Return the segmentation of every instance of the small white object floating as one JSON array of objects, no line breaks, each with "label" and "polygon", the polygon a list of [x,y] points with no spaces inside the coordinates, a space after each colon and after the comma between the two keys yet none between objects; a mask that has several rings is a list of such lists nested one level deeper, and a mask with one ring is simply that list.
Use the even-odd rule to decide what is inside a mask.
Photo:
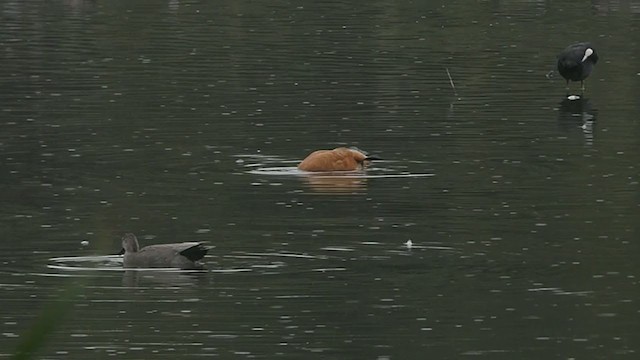
[{"label": "small white object floating", "polygon": [[578,95],[570,95],[566,98],[569,100],[571,100],[571,101],[580,99],[580,96]]},{"label": "small white object floating", "polygon": [[89,245],[89,241],[88,240],[84,240],[79,243],[83,246],[87,246]]},{"label": "small white object floating", "polygon": [[410,239],[405,242],[405,246],[409,249],[411,249],[413,244],[412,245],[412,240]]}]

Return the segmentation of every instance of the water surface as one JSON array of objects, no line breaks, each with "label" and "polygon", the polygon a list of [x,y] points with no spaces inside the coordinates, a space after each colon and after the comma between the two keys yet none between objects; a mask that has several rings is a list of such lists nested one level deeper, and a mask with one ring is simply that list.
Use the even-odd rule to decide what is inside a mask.
[{"label": "water surface", "polygon": [[[7,357],[44,326],[47,341],[35,352],[35,358],[84,359],[88,357],[159,358],[214,356],[225,358],[507,358],[636,358],[638,349],[637,262],[640,209],[638,182],[640,11],[635,3],[594,2],[568,5],[536,1],[480,2],[291,2],[115,1],[63,1],[42,3],[0,0],[0,110],[1,252],[0,289],[3,306],[0,356]],[[135,232],[143,244],[206,240],[212,247],[205,272],[124,271],[116,254],[123,232]],[[601,57],[579,100],[567,100],[563,78],[544,76],[554,67],[555,55],[570,42],[592,40]],[[312,150],[354,145],[382,158],[365,173],[320,176],[298,172],[294,166]]]}]

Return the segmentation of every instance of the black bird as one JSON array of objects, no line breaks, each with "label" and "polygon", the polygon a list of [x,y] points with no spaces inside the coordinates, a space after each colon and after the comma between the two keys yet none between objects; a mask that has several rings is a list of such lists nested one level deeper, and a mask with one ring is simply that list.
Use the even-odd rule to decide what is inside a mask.
[{"label": "black bird", "polygon": [[581,81],[581,88],[584,92],[584,81],[590,74],[594,66],[598,60],[598,56],[594,47],[589,42],[583,42],[570,45],[561,52],[558,56],[557,67],[559,72],[566,80],[568,89],[569,85],[569,81]]}]

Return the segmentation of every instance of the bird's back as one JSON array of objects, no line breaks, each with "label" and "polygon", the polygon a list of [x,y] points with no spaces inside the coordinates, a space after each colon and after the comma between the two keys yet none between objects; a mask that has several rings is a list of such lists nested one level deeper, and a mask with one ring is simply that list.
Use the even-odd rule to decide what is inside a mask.
[{"label": "bird's back", "polygon": [[126,252],[123,259],[125,267],[133,268],[137,267],[144,268],[164,268],[173,267],[185,269],[191,269],[202,268],[196,262],[204,257],[208,250],[202,243],[194,242],[184,242],[186,243],[165,244],[151,245],[143,248],[136,252]]},{"label": "bird's back", "polygon": [[298,165],[298,169],[306,171],[343,171],[356,170],[360,168],[362,163],[366,158],[366,155],[362,154],[361,152],[346,148],[337,148],[332,150],[318,150],[313,152]]}]

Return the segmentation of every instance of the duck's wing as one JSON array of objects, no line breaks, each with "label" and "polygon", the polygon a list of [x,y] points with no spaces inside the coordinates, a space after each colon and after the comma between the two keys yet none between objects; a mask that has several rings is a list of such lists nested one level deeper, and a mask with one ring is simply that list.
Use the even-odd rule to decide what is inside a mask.
[{"label": "duck's wing", "polygon": [[209,249],[204,243],[196,242],[186,242],[188,243],[176,244],[177,245],[181,245],[182,250],[179,251],[180,255],[181,255],[192,261],[197,261],[203,258],[207,253]]},{"label": "duck's wing", "polygon": [[136,256],[142,258],[149,258],[151,262],[156,262],[161,263],[163,262],[170,263],[178,254],[192,261],[196,261],[202,259],[209,249],[202,242],[184,242],[182,243],[159,244],[146,246],[136,253]]}]

